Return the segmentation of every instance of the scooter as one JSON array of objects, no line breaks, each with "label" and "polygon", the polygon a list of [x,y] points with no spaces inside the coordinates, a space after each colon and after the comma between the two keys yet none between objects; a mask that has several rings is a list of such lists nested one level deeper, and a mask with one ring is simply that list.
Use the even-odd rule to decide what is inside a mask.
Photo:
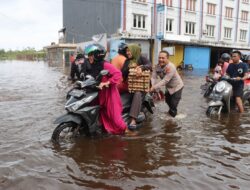
[{"label": "scooter", "polygon": [[[206,113],[209,116],[220,116],[222,111],[227,112],[225,113],[230,113],[233,94],[232,86],[230,83],[230,81],[234,81],[237,79],[225,76],[221,78],[221,79],[214,87],[210,96],[212,100],[208,103],[208,107]],[[250,88],[249,86],[244,89],[243,94],[242,100],[244,105],[245,102],[250,100]]]},{"label": "scooter", "polygon": [[246,105],[247,103],[250,104],[250,73],[248,73],[248,77],[249,75],[248,80],[247,78],[244,82],[244,86],[243,99],[244,100],[243,104]]},{"label": "scooter", "polygon": [[[97,101],[99,89],[96,87],[100,84],[102,77],[108,74],[108,70],[102,70],[96,79],[90,76],[86,76],[87,79],[84,81],[77,81],[75,87],[68,92],[67,97],[67,101],[65,107],[67,113],[59,117],[55,120],[54,124],[58,124],[54,130],[51,138],[52,142],[60,144],[64,142],[70,141],[80,136],[92,136],[105,133],[103,130],[102,126],[99,122],[99,116],[100,106],[92,103]],[[153,113],[152,106],[154,106],[152,97],[148,93],[143,99],[142,107],[142,111],[136,120],[139,127],[146,118],[146,109],[151,113]],[[129,119],[128,111],[130,107],[130,97],[122,97],[123,105],[124,105],[123,110],[122,116],[124,120],[128,123]]]},{"label": "scooter", "polygon": [[203,97],[205,98],[209,98],[212,92],[214,87],[218,81],[219,80],[215,80],[213,77],[209,76],[206,76],[206,83],[200,87],[202,91]]}]

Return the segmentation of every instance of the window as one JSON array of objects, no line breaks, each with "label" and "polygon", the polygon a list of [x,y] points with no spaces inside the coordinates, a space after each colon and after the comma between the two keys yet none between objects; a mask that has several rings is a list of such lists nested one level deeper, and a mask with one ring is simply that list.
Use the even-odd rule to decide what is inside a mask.
[{"label": "window", "polygon": [[248,19],[248,11],[241,11],[241,21],[247,21]]},{"label": "window", "polygon": [[240,30],[240,40],[242,41],[246,41],[247,31],[248,30]]},{"label": "window", "polygon": [[191,11],[195,11],[195,8],[196,0],[186,0],[186,10]]},{"label": "window", "polygon": [[173,19],[167,19],[166,22],[166,31],[168,32],[172,32],[173,30]]},{"label": "window", "polygon": [[226,6],[225,17],[226,18],[232,18],[233,12],[233,8],[227,7]]},{"label": "window", "polygon": [[166,0],[166,4],[168,7],[172,7],[172,0]]},{"label": "window", "polygon": [[215,30],[215,26],[213,25],[207,25],[206,28],[207,32],[206,30],[206,35],[210,37],[214,37]]},{"label": "window", "polygon": [[243,3],[249,3],[249,0],[242,0]]},{"label": "window", "polygon": [[145,23],[146,17],[147,16],[143,15],[134,14],[133,17],[133,27],[136,28],[140,28],[145,29],[145,25],[147,25]]},{"label": "window", "polygon": [[232,28],[225,27],[224,30],[224,38],[229,39],[231,39],[232,29]]},{"label": "window", "polygon": [[215,12],[216,4],[208,3],[207,6],[207,14],[211,15],[215,15]]},{"label": "window", "polygon": [[193,22],[186,22],[186,26],[185,31],[186,34],[195,34],[195,23]]}]

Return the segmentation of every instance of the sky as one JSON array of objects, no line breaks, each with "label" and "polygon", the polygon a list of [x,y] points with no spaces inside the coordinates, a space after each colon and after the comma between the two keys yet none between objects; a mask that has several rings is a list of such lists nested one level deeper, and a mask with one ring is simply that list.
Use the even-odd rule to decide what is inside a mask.
[{"label": "sky", "polygon": [[58,43],[58,32],[62,27],[63,23],[62,16],[62,0],[0,0],[0,49],[10,50],[21,50],[27,48],[34,48],[37,50],[41,50],[45,46],[47,46],[54,42]]}]

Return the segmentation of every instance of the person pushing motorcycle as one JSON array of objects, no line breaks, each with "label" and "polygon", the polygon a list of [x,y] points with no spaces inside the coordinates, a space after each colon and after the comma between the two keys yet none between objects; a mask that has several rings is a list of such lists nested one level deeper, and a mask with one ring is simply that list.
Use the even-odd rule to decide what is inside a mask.
[{"label": "person pushing motorcycle", "polygon": [[[159,54],[158,59],[158,65],[155,66],[157,67],[153,70],[152,79],[152,86],[150,90],[152,92],[160,88],[165,85],[166,90],[165,95],[165,100],[169,107],[169,111],[168,112],[170,116],[175,117],[177,114],[177,107],[181,98],[182,94],[182,90],[184,86],[183,82],[181,78],[176,69],[175,65],[169,61],[169,53],[166,51],[162,50]],[[158,77],[162,80],[157,83],[156,81]]]}]

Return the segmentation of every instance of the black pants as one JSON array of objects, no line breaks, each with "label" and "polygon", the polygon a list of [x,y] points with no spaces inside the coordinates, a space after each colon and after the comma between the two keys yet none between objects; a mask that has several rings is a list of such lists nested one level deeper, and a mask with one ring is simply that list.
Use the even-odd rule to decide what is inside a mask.
[{"label": "black pants", "polygon": [[183,88],[179,90],[178,91],[171,95],[170,95],[168,91],[165,92],[165,101],[168,105],[169,106],[169,110],[168,113],[173,117],[175,117],[177,114],[177,107],[181,98],[182,94],[182,90]]}]

